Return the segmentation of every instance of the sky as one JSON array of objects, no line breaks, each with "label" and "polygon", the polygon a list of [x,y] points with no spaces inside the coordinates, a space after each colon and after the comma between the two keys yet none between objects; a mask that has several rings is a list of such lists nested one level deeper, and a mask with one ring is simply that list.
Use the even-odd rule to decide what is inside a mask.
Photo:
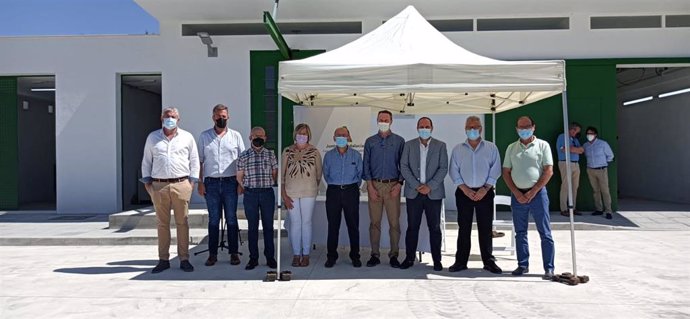
[{"label": "sky", "polygon": [[0,36],[30,36],[53,35],[71,35],[130,34],[159,34],[159,28],[158,21],[139,6],[132,0],[0,0]]}]

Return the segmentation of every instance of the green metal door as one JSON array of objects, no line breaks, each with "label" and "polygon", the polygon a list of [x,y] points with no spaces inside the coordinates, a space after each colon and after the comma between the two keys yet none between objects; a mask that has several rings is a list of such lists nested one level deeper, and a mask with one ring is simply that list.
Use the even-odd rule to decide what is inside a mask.
[{"label": "green metal door", "polygon": [[17,77],[0,77],[0,209],[18,209],[18,122]]}]

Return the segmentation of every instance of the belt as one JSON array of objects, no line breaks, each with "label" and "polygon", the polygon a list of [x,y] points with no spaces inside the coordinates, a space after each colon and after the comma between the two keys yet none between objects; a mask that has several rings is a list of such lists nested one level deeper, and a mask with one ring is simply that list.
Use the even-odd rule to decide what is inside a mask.
[{"label": "belt", "polygon": [[525,193],[529,192],[531,189],[532,188],[526,189],[522,189],[518,188],[518,190],[524,194]]},{"label": "belt", "polygon": [[588,167],[589,169],[598,170],[602,170],[607,168],[607,166],[601,166],[603,167],[590,168]]},{"label": "belt", "polygon": [[[472,188],[470,187],[471,190],[476,191],[477,191],[483,188],[483,187]],[[493,189],[493,188],[489,189],[486,191],[489,191]]]},{"label": "belt", "polygon": [[352,184],[340,185],[328,185],[328,188],[333,189],[345,190],[348,189],[353,188],[357,188],[358,186],[357,182]]},{"label": "belt", "polygon": [[[580,161],[574,161],[572,160],[569,162],[573,163],[577,163]],[[565,160],[559,160],[559,162],[565,162]]]},{"label": "belt", "polygon": [[229,181],[236,180],[236,176],[231,176],[227,177],[206,177],[205,179],[211,180],[224,181]]},{"label": "belt", "polygon": [[372,179],[376,182],[383,183],[391,183],[395,182],[396,183],[400,181],[397,179]]},{"label": "belt", "polygon": [[176,183],[187,180],[188,178],[188,176],[183,176],[185,177],[174,178],[166,179],[162,179],[152,178],[152,181],[157,182],[172,183]]},{"label": "belt", "polygon": [[247,191],[266,191],[271,190],[272,192],[273,188],[272,187],[262,188],[245,187],[244,190]]}]

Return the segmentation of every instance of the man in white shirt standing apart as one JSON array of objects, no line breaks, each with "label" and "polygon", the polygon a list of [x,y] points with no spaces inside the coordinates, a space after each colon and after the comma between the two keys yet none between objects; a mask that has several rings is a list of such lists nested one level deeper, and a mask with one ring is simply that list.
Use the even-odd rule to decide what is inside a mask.
[{"label": "man in white shirt standing apart", "polygon": [[174,212],[177,235],[177,251],[181,269],[187,273],[195,270],[189,261],[189,241],[188,208],[193,189],[193,184],[198,180],[200,168],[198,153],[194,137],[188,132],[177,127],[180,117],[178,109],[169,107],[162,111],[161,119],[163,128],[150,133],[146,140],[142,164],[142,181],[151,197],[155,208],[158,225],[158,239],[159,263],[153,268],[152,273],[159,273],[170,268],[169,257],[169,248],[171,240],[170,230],[171,208]]}]

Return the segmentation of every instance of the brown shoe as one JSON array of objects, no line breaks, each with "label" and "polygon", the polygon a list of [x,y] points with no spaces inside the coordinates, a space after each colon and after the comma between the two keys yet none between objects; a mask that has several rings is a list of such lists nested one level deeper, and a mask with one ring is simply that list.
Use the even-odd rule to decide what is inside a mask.
[{"label": "brown shoe", "polygon": [[210,255],[205,263],[205,266],[214,266],[217,261],[217,256],[213,255]]},{"label": "brown shoe", "polygon": [[569,217],[570,216],[568,212],[566,211],[561,211],[560,214],[565,217]]},{"label": "brown shoe", "polygon": [[231,254],[230,259],[230,264],[233,265],[238,265],[242,262],[241,261],[238,254]]},{"label": "brown shoe", "polygon": [[506,236],[504,235],[506,234],[502,232],[492,231],[492,238],[498,238]]},{"label": "brown shoe", "polygon": [[300,257],[295,255],[293,258],[291,265],[293,267],[300,267],[301,262]]},{"label": "brown shoe", "polygon": [[310,266],[309,265],[309,256],[302,256],[301,262],[300,262],[299,266],[304,267]]}]

